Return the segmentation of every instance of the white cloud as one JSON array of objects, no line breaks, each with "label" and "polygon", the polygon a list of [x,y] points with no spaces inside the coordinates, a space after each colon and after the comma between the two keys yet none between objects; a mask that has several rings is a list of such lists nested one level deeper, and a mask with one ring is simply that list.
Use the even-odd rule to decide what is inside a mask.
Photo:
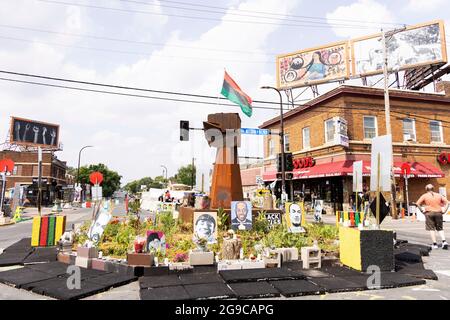
[{"label": "white cloud", "polygon": [[[385,5],[381,4],[374,0],[357,0],[357,1],[347,6],[339,6],[332,12],[326,15],[329,24],[334,24],[333,30],[336,35],[347,38],[355,37],[363,35],[367,35],[375,32],[379,32],[381,23],[390,23],[395,22],[395,17]],[[338,26],[343,24],[347,26]]]},{"label": "white cloud", "polygon": [[[193,133],[191,142],[179,143],[179,120],[189,120],[194,127],[201,127],[208,114],[216,112],[240,112],[243,127],[256,127],[277,112],[254,109],[254,116],[250,119],[243,115],[238,108],[233,108],[107,95],[31,86],[0,82],[0,119],[6,119],[12,115],[58,123],[62,126],[61,139],[66,149],[57,155],[71,165],[76,165],[79,148],[90,143],[96,147],[83,153],[82,164],[103,162],[124,176],[123,182],[142,177],[160,175],[161,163],[169,167],[169,174],[174,174],[179,165],[189,164],[193,155],[205,173],[211,168],[213,150],[209,148],[201,132]],[[115,67],[100,71],[98,66],[111,55],[103,52],[90,67],[73,58],[77,51],[40,44],[24,44],[20,50],[13,51],[5,47],[0,48],[0,60],[8,69],[84,80],[165,90],[214,95],[221,91],[224,67],[252,98],[278,101],[278,97],[274,92],[259,90],[260,85],[275,84],[274,75],[265,73],[266,64],[251,62],[272,59],[260,55],[266,51],[268,38],[281,27],[274,25],[238,24],[222,21],[193,40],[183,39],[178,30],[167,34],[164,47],[151,51],[147,57],[125,62],[120,61]],[[75,11],[63,16],[51,29],[64,29],[72,26],[68,21],[73,21],[82,29],[82,33],[93,34],[105,26],[105,20],[97,23],[86,10]],[[279,2],[270,0],[249,0],[235,6],[239,9],[289,13],[300,3],[294,0]],[[244,137],[240,155],[262,156],[261,137]],[[43,29],[44,22],[60,12],[51,6],[47,6],[49,11],[41,13],[42,18],[29,24]],[[175,48],[170,45],[231,50],[244,50],[252,53],[202,51],[185,48]],[[142,25],[150,26],[152,21],[145,21],[144,17],[130,21],[130,25],[139,24],[137,38],[146,38]],[[0,135],[6,135],[8,120],[0,123]],[[170,21],[161,19],[158,29]],[[124,22],[113,20],[108,24],[115,25]],[[154,96],[158,94],[140,92],[136,93]],[[230,62],[210,61],[206,59],[225,60]],[[224,15],[223,21],[234,17]],[[189,58],[166,58],[176,56]],[[205,61],[197,59],[205,56]],[[237,62],[244,60],[250,63]]]},{"label": "white cloud", "polygon": [[443,9],[447,7],[444,5],[449,3],[445,0],[410,0],[407,6],[407,9],[417,12],[421,12],[423,13],[424,11],[428,12],[435,11],[439,9]]}]

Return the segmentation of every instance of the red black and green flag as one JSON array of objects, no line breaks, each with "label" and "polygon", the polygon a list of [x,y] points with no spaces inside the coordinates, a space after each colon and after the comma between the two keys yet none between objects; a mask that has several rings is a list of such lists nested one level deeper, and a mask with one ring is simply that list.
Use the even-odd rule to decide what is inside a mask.
[{"label": "red black and green flag", "polygon": [[249,117],[253,116],[252,115],[252,99],[248,95],[243,92],[233,79],[229,76],[227,72],[225,72],[223,86],[221,92],[221,94],[229,100],[236,104],[240,106],[244,114],[245,114]]}]

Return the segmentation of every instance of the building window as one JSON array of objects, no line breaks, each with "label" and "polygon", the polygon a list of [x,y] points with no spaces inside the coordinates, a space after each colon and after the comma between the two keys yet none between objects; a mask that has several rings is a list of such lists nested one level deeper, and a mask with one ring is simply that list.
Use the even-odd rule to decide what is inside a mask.
[{"label": "building window", "polygon": [[403,120],[403,133],[404,141],[416,141],[416,137],[415,120],[413,119],[407,118]]},{"label": "building window", "polygon": [[364,133],[364,139],[369,139],[369,140],[377,136],[377,118],[373,116],[365,116],[363,117],[363,121],[364,129],[363,127]]},{"label": "building window", "polygon": [[306,127],[302,129],[302,135],[303,145],[303,149],[309,149],[311,147],[310,144],[310,128],[308,127]]},{"label": "building window", "polygon": [[325,121],[325,142],[327,143],[331,141],[334,141],[335,133],[335,124],[334,119],[330,119]]},{"label": "building window", "polygon": [[269,156],[273,156],[274,154],[274,142],[272,138],[270,137],[269,136],[268,146]]},{"label": "building window", "polygon": [[289,133],[285,133],[284,136],[284,150],[285,148],[284,152],[289,152],[290,150],[290,135]]},{"label": "building window", "polygon": [[443,143],[443,136],[442,123],[439,121],[430,121],[431,140],[431,142]]}]

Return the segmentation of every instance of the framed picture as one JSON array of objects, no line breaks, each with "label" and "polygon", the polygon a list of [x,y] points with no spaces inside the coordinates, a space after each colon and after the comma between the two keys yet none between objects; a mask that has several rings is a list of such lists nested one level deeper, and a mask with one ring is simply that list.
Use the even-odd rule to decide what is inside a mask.
[{"label": "framed picture", "polygon": [[208,244],[213,244],[217,242],[217,212],[194,212],[194,236],[193,234],[194,239],[206,239]]},{"label": "framed picture", "polygon": [[159,231],[149,230],[151,231],[147,231],[147,243],[146,247],[148,252],[156,251],[160,250],[160,252],[164,255],[166,251],[166,245],[165,236],[163,232]]},{"label": "framed picture", "polygon": [[252,205],[250,201],[232,201],[231,206],[231,225],[232,229],[237,230],[252,230]]},{"label": "framed picture", "polygon": [[305,216],[304,205],[301,201],[301,203],[286,203],[286,219],[288,230],[289,232],[294,233],[301,233],[305,232],[305,229],[303,228],[305,224]]}]

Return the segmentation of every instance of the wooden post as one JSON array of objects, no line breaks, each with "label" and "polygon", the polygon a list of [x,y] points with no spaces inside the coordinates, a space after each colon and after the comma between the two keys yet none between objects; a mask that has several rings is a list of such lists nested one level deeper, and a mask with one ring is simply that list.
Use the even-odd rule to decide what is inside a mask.
[{"label": "wooden post", "polygon": [[380,171],[381,173],[380,166],[381,155],[382,154],[378,153],[377,158],[377,183],[376,202],[376,219],[378,229],[380,226],[380,193],[381,195],[380,188]]},{"label": "wooden post", "polygon": [[358,212],[359,211],[358,208],[358,177],[356,174],[356,184],[355,197],[356,205],[355,203],[356,210],[354,211]]}]

